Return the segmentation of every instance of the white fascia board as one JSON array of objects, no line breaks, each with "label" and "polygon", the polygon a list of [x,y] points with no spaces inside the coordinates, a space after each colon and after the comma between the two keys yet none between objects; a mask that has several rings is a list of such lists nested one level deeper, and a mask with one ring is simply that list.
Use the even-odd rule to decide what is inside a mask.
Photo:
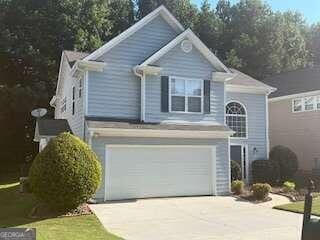
[{"label": "white fascia board", "polygon": [[193,44],[215,68],[218,66],[223,69],[226,73],[232,73],[206,46],[192,31],[191,29],[187,29],[175,38],[162,48],[147,59],[139,66],[146,66],[150,64],[152,64],[158,60],[164,55],[180,43],[183,39],[188,38]]},{"label": "white fascia board", "polygon": [[144,129],[132,129],[110,128],[89,128],[89,131],[94,133],[95,136],[121,137],[144,137],[159,138],[163,137],[168,138],[197,138],[201,139],[212,138],[228,138],[235,132],[231,131],[209,131],[175,130],[166,130]]},{"label": "white fascia board", "polygon": [[104,62],[88,61],[84,60],[81,60],[77,61],[77,63],[79,68],[84,70],[86,71],[90,70],[93,71],[102,72],[106,65],[106,63]]},{"label": "white fascia board", "polygon": [[117,36],[105,44],[83,59],[84,60],[95,60],[107,52],[118,44],[122,41],[130,36],[146,25],[159,15],[161,14],[166,21],[178,32],[184,31],[184,28],[172,14],[162,5],[147,15],[139,21]]},{"label": "white fascia board", "polygon": [[144,74],[157,75],[161,72],[162,68],[161,67],[153,66],[141,66],[139,65],[135,67],[137,70],[143,72]]},{"label": "white fascia board", "polygon": [[49,106],[56,107],[56,104],[57,98],[55,94],[51,99],[49,103],[51,105]]},{"label": "white fascia board", "polygon": [[274,90],[273,88],[263,87],[254,87],[250,86],[236,85],[228,85],[227,83],[226,87],[225,87],[227,92],[247,93],[258,94],[267,94],[267,95],[273,92]]},{"label": "white fascia board", "polygon": [[313,91],[305,92],[301,93],[288,95],[277,97],[271,98],[270,97],[268,101],[270,102],[274,102],[288,99],[295,98],[308,97],[306,96],[320,95],[320,90],[317,90]]}]

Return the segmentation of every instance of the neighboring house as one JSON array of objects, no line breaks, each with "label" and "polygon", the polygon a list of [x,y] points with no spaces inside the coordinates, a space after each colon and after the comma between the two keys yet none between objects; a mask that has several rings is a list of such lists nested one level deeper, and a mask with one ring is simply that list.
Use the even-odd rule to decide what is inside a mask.
[{"label": "neighboring house", "polygon": [[258,159],[267,159],[268,155],[267,114],[267,95],[275,89],[235,70],[228,69],[201,41],[190,29],[185,30],[182,26],[168,11],[165,7],[161,6],[128,29],[95,51],[90,54],[66,51],[62,53],[59,76],[56,93],[50,104],[55,107],[55,119],[67,119],[74,134],[85,140],[99,156],[103,169],[102,184],[96,194],[97,199],[108,200],[166,196],[213,195],[226,194],[230,192],[230,151],[233,158],[241,162],[244,170],[243,178],[248,181],[251,161]]},{"label": "neighboring house", "polygon": [[320,167],[320,106],[320,67],[304,69],[284,73],[272,76],[264,80],[264,82],[276,87],[277,91],[273,93],[269,96],[270,126],[270,142],[271,146],[279,145],[283,145],[288,147],[296,153],[299,161],[299,169],[310,172],[312,170]]}]

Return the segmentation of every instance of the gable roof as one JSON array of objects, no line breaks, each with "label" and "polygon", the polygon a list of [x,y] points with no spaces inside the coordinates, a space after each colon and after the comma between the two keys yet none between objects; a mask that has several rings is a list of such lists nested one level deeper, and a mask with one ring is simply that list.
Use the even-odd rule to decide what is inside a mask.
[{"label": "gable roof", "polygon": [[[236,74],[234,78],[233,78],[228,81],[227,82],[228,85],[241,85],[251,87],[265,88],[268,89],[268,88],[272,89],[273,87],[262,82],[257,80],[250,76],[235,69],[231,68],[231,72]],[[275,91],[275,88],[274,89]]]},{"label": "gable roof", "polygon": [[74,51],[65,50],[63,51],[65,55],[70,66],[71,68],[77,60],[81,60],[87,56],[89,55],[89,53]]},{"label": "gable roof", "polygon": [[270,95],[270,98],[272,98],[290,95],[320,90],[320,67],[316,67],[312,68],[309,68],[292,71],[274,75],[267,78],[263,80],[264,83],[269,84],[277,88],[278,90]]},{"label": "gable roof", "polygon": [[188,38],[193,44],[206,58],[214,67],[217,71],[227,72],[231,71],[218,59],[202,41],[193,33],[191,29],[187,29],[172,40],[166,45],[156,52],[149,57],[142,63],[138,66],[144,67],[152,64],[180,43],[183,39]]},{"label": "gable roof", "polygon": [[178,32],[184,31],[184,28],[174,16],[162,5],[147,15],[139,21],[117,36],[109,41],[101,47],[97,49],[83,59],[88,61],[91,60],[95,60],[104,54],[112,48],[114,47],[122,41],[130,36],[157,17],[157,16],[161,15],[168,23],[170,25]]}]

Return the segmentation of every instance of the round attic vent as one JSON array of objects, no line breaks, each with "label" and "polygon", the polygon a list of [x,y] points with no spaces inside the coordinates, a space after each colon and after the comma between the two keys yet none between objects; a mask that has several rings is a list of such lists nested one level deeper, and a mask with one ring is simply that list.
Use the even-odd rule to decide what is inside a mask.
[{"label": "round attic vent", "polygon": [[189,53],[192,49],[192,45],[191,41],[187,40],[183,40],[181,44],[181,48],[184,52]]}]

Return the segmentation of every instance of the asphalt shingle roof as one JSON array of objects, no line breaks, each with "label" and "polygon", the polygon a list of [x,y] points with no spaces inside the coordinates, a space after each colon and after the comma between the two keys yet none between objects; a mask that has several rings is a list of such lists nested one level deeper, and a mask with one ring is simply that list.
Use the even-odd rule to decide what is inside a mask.
[{"label": "asphalt shingle roof", "polygon": [[67,120],[65,119],[39,119],[37,123],[38,127],[39,135],[44,136],[56,136],[61,133],[64,132],[72,132]]},{"label": "asphalt shingle roof", "polygon": [[237,75],[226,83],[229,85],[240,85],[253,87],[270,88],[275,87],[272,85],[268,85],[262,82],[257,80],[252,77],[237,70],[230,68],[231,72],[236,74]]},{"label": "asphalt shingle roof", "polygon": [[89,53],[81,52],[74,51],[64,50],[64,54],[66,55],[68,62],[70,65],[72,67],[74,63],[78,60],[80,60],[84,58],[89,55]]},{"label": "asphalt shingle roof", "polygon": [[292,71],[274,75],[267,78],[263,80],[264,83],[269,84],[277,88],[277,91],[273,93],[269,96],[271,98],[289,95],[295,94],[312,91],[320,90],[320,67],[316,67],[312,68],[309,68]]}]

